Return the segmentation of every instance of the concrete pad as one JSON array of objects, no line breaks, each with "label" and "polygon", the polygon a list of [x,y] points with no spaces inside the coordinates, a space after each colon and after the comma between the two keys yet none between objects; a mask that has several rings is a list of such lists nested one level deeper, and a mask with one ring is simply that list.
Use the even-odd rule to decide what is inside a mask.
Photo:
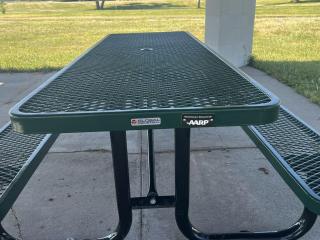
[{"label": "concrete pad", "polygon": [[[16,219],[11,216],[5,217],[4,226],[13,234],[17,234],[16,222],[18,219],[21,235],[24,240],[52,240],[72,238],[77,239],[95,239],[110,233],[116,228],[117,222],[117,216],[111,154],[107,153],[91,152],[93,153],[83,153],[61,154],[53,153],[49,154],[40,166],[14,205]],[[131,191],[132,195],[139,196],[141,191],[140,178],[140,155],[130,155],[129,160],[131,184]],[[131,231],[126,239],[139,239],[140,229],[140,211],[134,212],[134,219]]]},{"label": "concrete pad", "polygon": [[[205,232],[225,232],[247,230],[253,231],[272,230],[286,228],[298,218],[302,211],[302,205],[291,191],[257,149],[229,149],[227,150],[204,151],[192,152],[191,157],[191,168],[190,217],[196,227]],[[143,210],[143,239],[185,239],[179,232],[175,224],[174,209]],[[158,174],[158,186],[160,194],[174,194],[174,164],[172,154],[156,154],[156,162]],[[319,222],[304,239],[317,240],[320,233]],[[147,175],[143,174],[143,192],[147,192]]]},{"label": "concrete pad", "polygon": [[0,76],[0,81],[2,84],[0,85],[3,91],[2,92],[1,97],[7,99],[6,103],[13,103],[23,97],[28,93],[32,91],[34,88],[54,74],[53,72],[49,73],[1,73]]},{"label": "concrete pad", "polygon": [[53,72],[49,73],[0,73],[0,93],[1,91],[0,98],[0,125],[2,125],[8,121],[9,121],[9,117],[8,112],[11,107],[17,102],[21,99],[54,74]]},{"label": "concrete pad", "polygon": [[[234,148],[249,147],[254,147],[254,145],[246,136],[246,135],[240,127],[218,127],[216,128],[195,128],[191,130],[191,149],[196,151],[206,149]],[[154,130],[154,143],[156,152],[174,151],[174,129],[167,129],[165,130]],[[143,131],[142,146],[143,152],[147,153],[147,132]]]},{"label": "concrete pad", "polygon": [[[98,132],[96,133],[77,133],[61,134],[56,142],[53,146],[50,151],[53,152],[70,152],[93,151],[111,151],[111,147],[110,136],[109,132]],[[127,131],[127,143],[128,153],[134,153],[136,154],[141,152],[141,131]]]},{"label": "concrete pad", "polygon": [[9,117],[8,112],[10,108],[8,105],[1,105],[0,110],[0,126],[2,126],[9,121]]}]

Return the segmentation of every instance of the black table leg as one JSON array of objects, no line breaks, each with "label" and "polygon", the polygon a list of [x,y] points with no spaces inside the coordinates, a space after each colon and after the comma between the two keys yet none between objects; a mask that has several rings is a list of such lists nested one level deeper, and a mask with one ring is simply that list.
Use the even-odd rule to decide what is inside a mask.
[{"label": "black table leg", "polygon": [[156,179],[155,168],[154,149],[154,144],[153,131],[154,130],[150,129],[148,131],[148,160],[149,178],[149,186],[148,197],[157,197],[158,195],[157,189],[156,186]]},{"label": "black table leg", "polygon": [[120,240],[124,239],[130,230],[132,222],[132,210],[130,192],[129,170],[128,163],[128,155],[127,150],[126,131],[113,131],[110,132],[112,152],[114,171],[114,175],[116,191],[117,207],[118,207],[119,221],[117,228],[115,232],[103,238],[100,238],[100,240]]},{"label": "black table leg", "polygon": [[278,231],[258,232],[223,233],[212,234],[202,233],[191,224],[189,217],[189,208],[190,170],[190,129],[175,129],[175,191],[176,195],[175,208],[175,215],[177,224],[182,233],[190,240],[203,240],[226,239],[273,239],[294,240],[300,238],[307,232],[308,232],[315,222],[317,217],[318,216],[307,209],[305,209],[300,219],[291,227],[285,230]]},{"label": "black table leg", "polygon": [[132,207],[134,209],[139,209],[160,208],[170,208],[174,207],[175,197],[176,196],[159,196],[156,185],[155,161],[154,151],[154,147],[153,130],[149,128],[148,133],[148,159],[149,181],[149,190],[147,196],[143,197],[135,197],[131,199]]},{"label": "black table leg", "polygon": [[0,223],[0,240],[19,240],[19,239],[12,236],[4,230],[4,229]]}]

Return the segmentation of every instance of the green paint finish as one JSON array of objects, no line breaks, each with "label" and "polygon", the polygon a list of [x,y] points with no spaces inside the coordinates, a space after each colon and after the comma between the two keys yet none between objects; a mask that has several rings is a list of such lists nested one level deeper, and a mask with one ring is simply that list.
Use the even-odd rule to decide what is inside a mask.
[{"label": "green paint finish", "polygon": [[4,218],[23,189],[39,165],[49,149],[52,145],[57,137],[57,135],[41,135],[37,134],[27,135],[18,133],[13,130],[11,125],[7,123],[0,131],[0,154],[1,158],[0,169],[0,221]]},{"label": "green paint finish", "polygon": [[320,135],[317,133],[304,122],[283,108],[281,108],[279,118],[275,123],[256,127],[252,126],[248,127],[243,127],[244,130],[254,142],[288,185],[308,209],[317,214],[320,214],[320,191],[319,187],[320,181],[319,171],[320,161]]},{"label": "green paint finish", "polygon": [[[183,127],[182,114],[211,114],[215,116],[212,126],[233,126],[270,123],[277,119],[279,104],[278,99],[239,70],[231,66],[216,53],[211,51],[199,41],[185,32],[171,32],[169,33],[118,34],[111,35],[101,41],[64,69],[59,72],[19,103],[10,111],[11,119],[16,130],[27,133],[80,132],[118,130],[131,130],[157,128],[178,128]],[[131,124],[136,118],[145,123],[151,119],[158,119],[156,124]]]}]

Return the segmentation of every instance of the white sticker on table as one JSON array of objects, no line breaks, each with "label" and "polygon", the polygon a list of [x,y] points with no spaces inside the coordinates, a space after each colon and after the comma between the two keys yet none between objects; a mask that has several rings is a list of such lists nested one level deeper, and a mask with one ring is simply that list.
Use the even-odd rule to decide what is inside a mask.
[{"label": "white sticker on table", "polygon": [[161,118],[156,117],[154,118],[135,118],[131,119],[131,126],[135,127],[136,126],[150,126],[161,125]]}]

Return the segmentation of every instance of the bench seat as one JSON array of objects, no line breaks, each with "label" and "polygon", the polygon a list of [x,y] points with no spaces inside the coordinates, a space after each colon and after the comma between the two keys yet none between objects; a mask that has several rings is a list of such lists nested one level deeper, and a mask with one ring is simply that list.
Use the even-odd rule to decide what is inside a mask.
[{"label": "bench seat", "polygon": [[[57,135],[34,134],[30,135],[23,134],[13,131],[12,127],[9,123],[0,129],[0,223],[8,212],[30,178],[39,165],[41,161],[56,139]],[[12,239],[1,227],[0,234],[0,239]]]},{"label": "bench seat", "polygon": [[256,126],[242,127],[245,131],[255,143],[288,185],[308,209],[316,214],[320,215],[320,135],[314,130],[301,120],[295,116],[283,107],[281,107],[279,117],[277,121],[271,124]]}]

